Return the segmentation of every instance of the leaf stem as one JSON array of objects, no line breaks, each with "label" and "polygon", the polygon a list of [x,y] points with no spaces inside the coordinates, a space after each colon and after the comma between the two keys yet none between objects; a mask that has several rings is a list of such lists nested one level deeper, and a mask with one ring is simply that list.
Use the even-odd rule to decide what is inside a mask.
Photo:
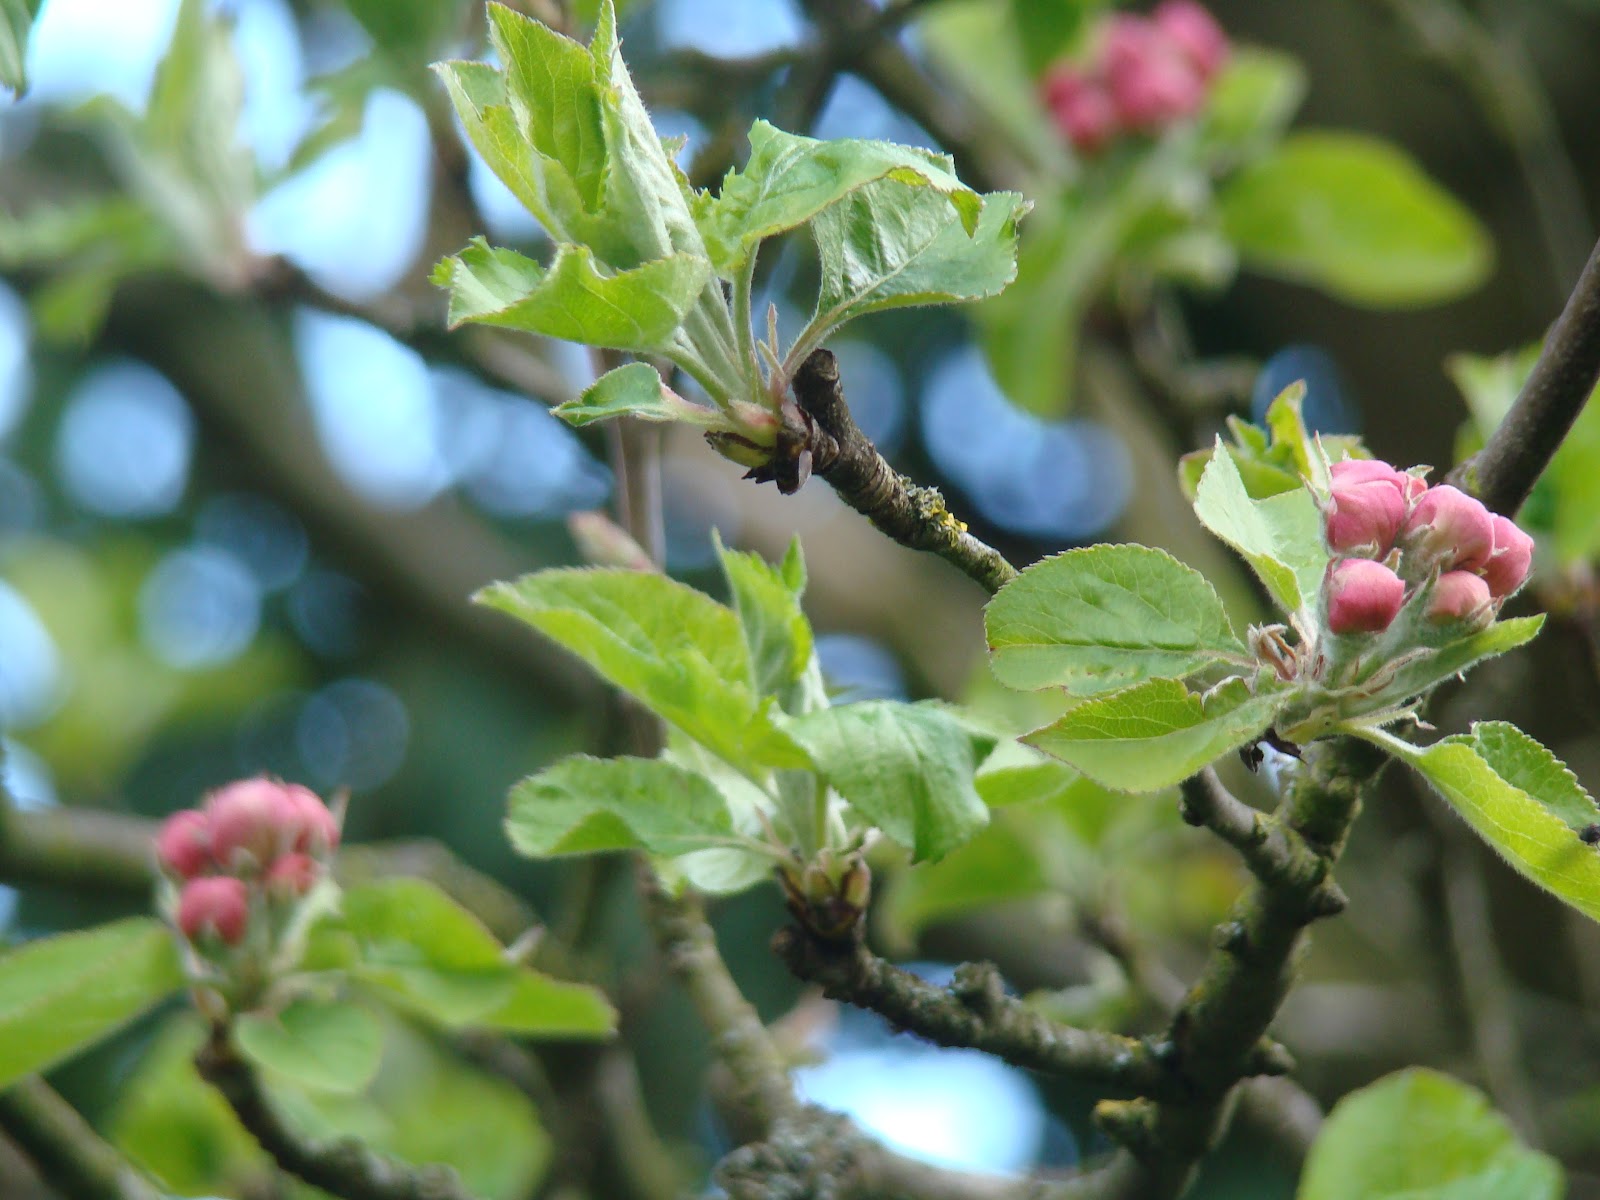
[{"label": "leaf stem", "polygon": [[744,264],[733,280],[731,305],[741,365],[748,374],[752,393],[757,395],[761,394],[763,381],[760,361],[756,351],[753,324],[752,298],[756,268],[760,247],[759,243],[752,247]]}]

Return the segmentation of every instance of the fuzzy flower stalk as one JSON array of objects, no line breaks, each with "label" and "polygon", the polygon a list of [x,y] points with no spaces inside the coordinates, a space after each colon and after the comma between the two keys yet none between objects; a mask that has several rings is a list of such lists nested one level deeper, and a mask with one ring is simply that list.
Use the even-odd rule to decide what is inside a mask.
[{"label": "fuzzy flower stalk", "polygon": [[1062,133],[1080,154],[1097,155],[1117,140],[1130,136],[1159,134],[1172,125],[1191,118],[1204,107],[1212,83],[1230,56],[1229,38],[1207,9],[1194,0],[1165,0],[1147,17],[1119,12],[1105,19],[1090,37],[1090,52],[1084,60],[1063,62],[1051,69],[1042,83],[1042,97]]},{"label": "fuzzy flower stalk", "polygon": [[190,950],[191,974],[208,1007],[249,1007],[299,952],[299,940],[311,917],[320,910],[318,897],[332,892],[328,880],[331,859],[341,840],[340,819],[310,789],[262,776],[232,782],[210,793],[201,808],[181,810],[166,818],[155,837],[154,852],[163,879],[161,905]]}]

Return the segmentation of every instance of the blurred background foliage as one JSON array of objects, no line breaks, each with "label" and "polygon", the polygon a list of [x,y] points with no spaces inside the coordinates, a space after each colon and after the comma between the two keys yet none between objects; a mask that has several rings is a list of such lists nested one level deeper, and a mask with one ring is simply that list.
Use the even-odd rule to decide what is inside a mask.
[{"label": "blurred background foliage", "polygon": [[[409,1156],[459,1162],[482,1195],[663,1196],[698,1180],[724,1136],[705,1097],[703,1036],[647,949],[625,863],[518,863],[499,828],[508,785],[566,752],[618,749],[618,709],[573,663],[466,600],[485,582],[578,559],[564,518],[616,500],[605,434],[572,432],[546,413],[594,378],[586,350],[478,329],[447,336],[428,268],[475,233],[538,250],[540,231],[465,144],[427,62],[483,53],[483,13],[469,0],[45,0],[24,43],[21,0],[3,0],[0,70],[26,65],[28,91],[0,108],[0,716],[10,788],[20,804],[164,815],[228,779],[259,770],[350,794],[353,840],[434,837],[523,896],[579,973],[606,983],[622,1005],[626,1053],[549,1050],[542,1057],[559,1107],[595,1103],[630,1133],[562,1167],[528,1097],[421,1035],[399,1042],[371,1096],[300,1114]],[[1248,66],[1212,101],[1209,144],[1078,161],[1039,100],[1039,75],[1078,45],[1094,5],[1083,0],[912,0],[879,13],[838,0],[636,0],[621,5],[625,52],[663,133],[689,139],[680,160],[705,185],[736,160],[753,117],[813,133],[941,145],[978,187],[1022,186],[1035,201],[1014,291],[972,312],[889,313],[835,345],[858,422],[902,471],[947,488],[953,508],[1017,562],[1097,539],[1160,544],[1214,577],[1242,623],[1265,611],[1237,566],[1201,534],[1177,488],[1174,461],[1299,377],[1325,432],[1361,432],[1380,458],[1447,466],[1503,412],[1528,361],[1501,357],[1538,339],[1587,256],[1600,200],[1600,7],[1588,0],[1378,0],[1213,6]],[[1349,913],[1324,927],[1280,1029],[1323,1102],[1405,1062],[1435,1064],[1484,1086],[1525,1135],[1570,1164],[1576,1196],[1600,1192],[1600,931],[1520,882],[1396,776],[1359,827],[1345,873]],[[965,956],[994,958],[1015,986],[1074,1019],[1136,1029],[1156,1024],[1243,881],[1236,863],[1160,798],[1119,798],[1043,770],[1022,796],[1015,772],[996,775],[992,830],[944,862],[912,871],[884,861],[872,934],[881,947],[936,974]],[[661,464],[668,569],[717,591],[711,532],[774,556],[797,530],[812,570],[808,606],[831,685],[854,696],[958,697],[1019,730],[1047,715],[987,677],[977,589],[945,565],[891,546],[817,483],[791,499],[746,483],[687,430],[672,431]],[[716,911],[724,953],[762,1012],[826,1058],[802,1070],[806,1092],[925,1154],[990,1170],[1068,1163],[1099,1146],[1085,1119],[1091,1098],[972,1054],[935,1052],[799,995],[765,947],[782,916],[775,890],[761,889]],[[1447,731],[1471,718],[1513,718],[1600,784],[1599,417],[1589,416],[1526,513],[1542,538],[1536,604],[1559,617],[1532,651],[1487,666],[1432,714]],[[176,1192],[277,1195],[256,1155],[185,1066],[193,1029],[164,1017],[60,1073],[56,1083]],[[1273,179],[1212,191],[1289,120],[1391,139],[1460,204],[1364,230],[1320,229],[1310,264],[1270,245]],[[1235,1198],[1291,1195],[1294,1156],[1247,1119],[1196,1194]],[[38,888],[3,894],[7,936],[21,939],[120,911],[126,898]],[[815,268],[806,243],[770,251],[760,299],[802,296]],[[1288,164],[1293,188],[1370,194],[1359,163],[1315,178]],[[529,15],[584,24],[595,6],[521,0]],[[1273,763],[1236,786],[1269,803]]]}]

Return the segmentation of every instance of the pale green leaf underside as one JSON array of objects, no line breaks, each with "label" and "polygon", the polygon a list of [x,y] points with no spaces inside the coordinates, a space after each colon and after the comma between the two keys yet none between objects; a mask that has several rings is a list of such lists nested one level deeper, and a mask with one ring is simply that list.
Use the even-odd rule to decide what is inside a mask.
[{"label": "pale green leaf underside", "polygon": [[973,776],[979,762],[992,746],[994,740],[977,735],[948,711],[935,704],[908,704],[886,701],[866,701],[817,711],[788,722],[786,728],[811,756],[822,775],[863,818],[912,851],[915,859],[937,859],[968,839],[987,823],[988,813],[974,786]]},{"label": "pale green leaf underside", "polygon": [[1411,1068],[1386,1077],[1343,1098],[1330,1113],[1309,1153],[1296,1200],[1512,1200],[1558,1200],[1564,1193],[1563,1173],[1557,1161],[1522,1145],[1506,1120],[1492,1109],[1482,1094],[1437,1071]]},{"label": "pale green leaf underside", "polygon": [[1403,665],[1385,689],[1389,694],[1398,697],[1416,695],[1490,657],[1496,656],[1526,644],[1541,630],[1546,615],[1541,614],[1498,621],[1483,630],[1442,646],[1433,654]]},{"label": "pale green leaf underside", "polygon": [[303,1087],[338,1093],[360,1093],[377,1073],[382,1051],[383,1029],[372,1012],[348,1002],[300,1000],[276,1014],[246,1014],[235,1023],[235,1036],[240,1051],[258,1066]]},{"label": "pale green leaf underside", "polygon": [[131,918],[79,933],[63,934],[26,944],[0,956],[0,1087],[53,1065],[108,1035],[176,991],[185,981],[173,935],[163,923],[150,918]]},{"label": "pale green leaf underside", "polygon": [[479,239],[456,256],[441,263],[435,281],[450,287],[449,324],[478,323],[509,328],[601,347],[644,352],[665,349],[708,279],[709,267],[705,260],[680,253],[616,273],[601,272],[587,246],[561,245],[549,269],[513,250],[490,247]]},{"label": "pale green leaf underside", "polygon": [[[800,595],[781,569],[771,565],[755,553],[727,549],[716,535],[716,547],[749,652],[752,686],[757,695],[776,695],[794,712],[800,708],[786,702],[814,662],[814,641],[812,629],[800,606]],[[803,580],[804,568],[797,537],[791,544],[784,566]]]},{"label": "pale green leaf underside", "polygon": [[986,195],[975,229],[941,195],[891,177],[866,185],[818,214],[811,227],[819,249],[822,277],[814,328],[831,329],[867,313],[895,308],[972,301],[996,295],[1016,278],[1017,223],[1029,206],[1016,192]]},{"label": "pale green leaf underside", "polygon": [[1029,690],[1059,686],[1073,694],[1086,695],[1110,691],[1150,678],[1181,678],[1227,657],[1244,655],[1247,651],[1234,634],[1218,596],[1202,575],[1163,551],[1136,545],[1101,545],[1064,552],[1030,566],[989,601],[984,617],[995,676],[1010,687]]},{"label": "pale green leaf underside", "polygon": [[[1579,821],[1594,807],[1561,762],[1532,738],[1498,722],[1475,726],[1472,733],[1446,739],[1421,749],[1382,733],[1368,736],[1421,772],[1477,833],[1522,874],[1596,920],[1600,920],[1600,852],[1578,838]],[[1537,796],[1524,789],[1538,789]]]},{"label": "pale green leaf underside", "polygon": [[727,841],[735,832],[725,799],[712,782],[697,773],[658,759],[625,758],[601,759],[573,755],[515,785],[510,795],[506,828],[513,846],[525,856],[546,857],[639,848],[663,855],[677,855]]},{"label": "pale green leaf underside", "polygon": [[1128,792],[1148,792],[1174,785],[1222,755],[1256,737],[1269,726],[1286,697],[1279,691],[1264,691],[1253,695],[1244,680],[1230,679],[1202,697],[1175,680],[1157,679],[1079,705],[1050,725],[1027,735],[1023,740],[1059,758],[1108,787]]},{"label": "pale green leaf underside", "polygon": [[1379,139],[1349,133],[1303,132],[1287,136],[1272,153],[1245,167],[1218,192],[1223,227],[1248,267],[1314,285],[1349,302],[1379,308],[1407,307],[1449,300],[1478,287],[1488,275],[1494,254],[1489,236],[1469,210],[1431,179],[1400,149]]},{"label": "pale green leaf underside", "polygon": [[511,583],[497,583],[479,593],[479,601],[519,618],[580,657],[609,682],[625,690],[693,738],[735,765],[807,767],[806,757],[772,724],[770,712],[751,691],[748,650],[735,612],[695,590],[663,576],[627,570],[563,569],[536,573]]},{"label": "pale green leaf underside", "polygon": [[785,132],[759,120],[750,129],[751,154],[744,168],[728,174],[718,195],[704,203],[698,215],[700,230],[718,270],[732,274],[761,240],[804,224],[860,187],[884,178],[931,189],[955,209],[969,235],[977,226],[983,201],[955,176],[950,159],[920,149],[879,141],[848,139],[821,141]]},{"label": "pale green leaf underside", "polygon": [[557,406],[550,411],[570,424],[578,427],[623,416],[658,422],[676,421],[704,427],[725,428],[728,421],[718,410],[690,402],[667,392],[657,371],[647,363],[630,363],[608,371],[576,397]]},{"label": "pale green leaf underside", "polygon": [[1194,512],[1209,530],[1243,556],[1281,607],[1291,614],[1316,595],[1328,558],[1322,537],[1321,518],[1308,491],[1301,489],[1258,500],[1251,499],[1231,454],[1225,452],[1220,436],[1198,486]]},{"label": "pale green leaf underside", "polygon": [[598,989],[553,979],[507,960],[499,943],[477,919],[433,885],[421,879],[397,878],[347,889],[344,898],[344,920],[362,950],[355,975],[394,1004],[448,1029],[471,1028],[505,1029],[528,1035],[582,1038],[605,1038],[614,1031],[616,1015]]}]

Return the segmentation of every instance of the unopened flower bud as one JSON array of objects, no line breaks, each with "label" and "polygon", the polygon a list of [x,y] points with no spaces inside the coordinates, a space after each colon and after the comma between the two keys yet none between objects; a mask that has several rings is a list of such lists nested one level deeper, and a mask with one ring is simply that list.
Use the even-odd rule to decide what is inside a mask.
[{"label": "unopened flower bud", "polygon": [[1044,98],[1058,126],[1079,153],[1091,155],[1102,149],[1118,132],[1117,114],[1111,98],[1103,82],[1069,66],[1062,66],[1053,71],[1044,83]]},{"label": "unopened flower bud", "polygon": [[1202,75],[1183,50],[1149,21],[1129,14],[1117,14],[1108,22],[1102,57],[1107,85],[1119,124],[1152,133],[1199,110],[1206,94]]},{"label": "unopened flower bud", "polygon": [[1428,490],[1426,482],[1414,474],[1399,470],[1385,462],[1369,459],[1346,459],[1331,464],[1329,471],[1332,486],[1346,486],[1379,481],[1389,482],[1399,489],[1408,506]]},{"label": "unopened flower bud", "polygon": [[[1390,550],[1406,516],[1407,498],[1403,480],[1410,479],[1382,463],[1374,464],[1349,462],[1335,464],[1331,471],[1330,501],[1325,516],[1325,534],[1328,545],[1333,552],[1381,558]],[[1339,470],[1346,467],[1358,467],[1362,470]],[[1370,466],[1380,467],[1381,471],[1366,470]]]},{"label": "unopened flower bud", "polygon": [[212,856],[222,868],[233,870],[251,866],[263,869],[288,846],[291,828],[297,826],[297,806],[286,785],[263,776],[238,781],[224,786],[210,795],[206,810],[210,820]]},{"label": "unopened flower bud", "polygon": [[268,894],[275,898],[296,899],[308,894],[321,876],[322,866],[314,859],[305,853],[291,853],[278,858],[267,871],[264,882]]},{"label": "unopened flower bud", "polygon": [[1336,634],[1382,633],[1393,622],[1404,601],[1405,585],[1395,573],[1381,563],[1361,558],[1347,558],[1331,564],[1325,577],[1324,586],[1328,628]]},{"label": "unopened flower bud", "polygon": [[194,943],[212,936],[229,945],[237,945],[243,940],[249,919],[248,890],[240,879],[224,876],[192,879],[183,886],[178,903],[177,924],[184,936]]},{"label": "unopened flower bud", "polygon": [[1481,502],[1449,485],[1440,485],[1427,490],[1417,502],[1402,526],[1400,542],[1405,551],[1430,565],[1437,564],[1445,570],[1480,570],[1489,560],[1494,548],[1494,528],[1491,515]]},{"label": "unopened flower bud", "polygon": [[294,852],[323,856],[338,847],[340,840],[340,830],[338,822],[326,805],[310,789],[297,785],[285,785],[288,810],[285,825],[285,845]]},{"label": "unopened flower bud", "polygon": [[1204,80],[1209,80],[1216,75],[1228,57],[1230,48],[1227,35],[1207,9],[1193,0],[1164,0],[1152,13],[1152,22],[1172,42],[1179,47]]},{"label": "unopened flower bud", "polygon": [[212,866],[210,824],[205,814],[197,810],[181,810],[168,817],[160,827],[155,840],[156,854],[162,870],[179,879],[193,879]]},{"label": "unopened flower bud", "polygon": [[1484,578],[1470,571],[1456,570],[1446,572],[1439,577],[1429,597],[1426,616],[1431,623],[1441,625],[1459,623],[1467,623],[1477,627],[1486,626],[1493,616],[1491,588]]},{"label": "unopened flower bud", "polygon": [[1481,571],[1494,598],[1502,599],[1517,591],[1527,579],[1531,566],[1534,547],[1534,540],[1506,517],[1494,513],[1492,520],[1494,546],[1492,555]]}]

